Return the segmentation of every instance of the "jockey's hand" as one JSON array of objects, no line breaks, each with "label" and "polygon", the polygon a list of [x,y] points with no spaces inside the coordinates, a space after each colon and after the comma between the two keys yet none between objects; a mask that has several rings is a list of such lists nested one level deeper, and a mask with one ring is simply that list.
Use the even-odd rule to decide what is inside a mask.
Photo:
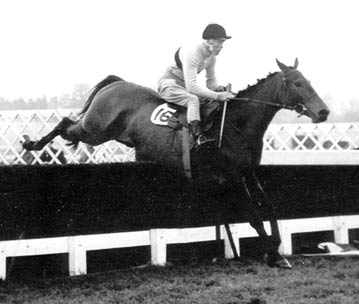
[{"label": "jockey's hand", "polygon": [[223,92],[227,91],[226,87],[221,85],[219,86],[215,89],[215,92]]},{"label": "jockey's hand", "polygon": [[235,95],[233,93],[229,92],[221,92],[217,94],[217,100],[222,101],[226,101],[230,99],[235,97]]}]

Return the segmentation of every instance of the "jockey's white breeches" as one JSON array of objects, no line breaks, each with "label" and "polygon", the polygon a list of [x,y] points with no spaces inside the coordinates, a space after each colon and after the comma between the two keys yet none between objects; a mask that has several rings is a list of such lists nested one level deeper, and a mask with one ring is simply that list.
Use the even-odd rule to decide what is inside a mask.
[{"label": "jockey's white breeches", "polygon": [[187,119],[189,123],[195,120],[201,120],[200,115],[200,104],[203,99],[187,91],[184,86],[177,83],[176,80],[170,79],[164,79],[160,81],[158,91],[161,97],[167,101],[187,108]]}]

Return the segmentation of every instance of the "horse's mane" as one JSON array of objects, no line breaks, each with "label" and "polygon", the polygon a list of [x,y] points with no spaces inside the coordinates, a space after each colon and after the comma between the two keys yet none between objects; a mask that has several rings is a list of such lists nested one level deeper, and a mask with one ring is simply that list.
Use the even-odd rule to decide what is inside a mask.
[{"label": "horse's mane", "polygon": [[237,98],[242,97],[247,97],[251,95],[260,89],[268,80],[273,78],[278,72],[273,72],[275,73],[269,73],[267,77],[261,79],[257,79],[257,83],[253,85],[248,85],[246,89],[242,90],[239,91],[236,96]]},{"label": "horse's mane", "polygon": [[101,89],[114,82],[119,81],[123,81],[125,80],[115,75],[109,75],[104,79],[92,88],[91,92],[83,108],[79,113],[80,116],[83,116],[86,112],[90,106],[95,96]]}]

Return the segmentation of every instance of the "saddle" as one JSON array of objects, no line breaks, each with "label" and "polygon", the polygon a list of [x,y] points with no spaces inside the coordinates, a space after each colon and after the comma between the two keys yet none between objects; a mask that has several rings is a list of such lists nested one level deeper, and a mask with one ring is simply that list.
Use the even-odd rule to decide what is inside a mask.
[{"label": "saddle", "polygon": [[[156,107],[151,116],[152,123],[159,125],[166,126],[172,129],[175,135],[177,131],[182,130],[182,153],[184,172],[186,177],[191,178],[191,168],[190,153],[194,145],[193,137],[190,133],[190,127],[187,118],[187,108],[171,103],[165,102],[157,107]],[[221,104],[217,101],[210,100],[203,104],[200,109],[201,123],[201,127],[205,132],[211,129],[213,123],[213,119],[216,113],[222,109]]]},{"label": "saddle", "polygon": [[[169,102],[165,102],[158,106],[153,112],[151,118],[152,123],[159,125],[164,125],[174,130],[178,130],[183,128],[183,127],[188,129],[190,128],[189,124],[187,120],[187,108]],[[202,105],[200,110],[201,122],[201,126],[203,130],[208,131],[212,126],[213,122],[213,118],[216,112],[218,112],[221,108],[220,102],[211,100]]]}]

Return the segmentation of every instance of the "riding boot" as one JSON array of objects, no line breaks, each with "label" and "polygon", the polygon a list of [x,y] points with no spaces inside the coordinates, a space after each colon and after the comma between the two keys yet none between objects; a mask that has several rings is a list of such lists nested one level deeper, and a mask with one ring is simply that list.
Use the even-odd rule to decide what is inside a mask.
[{"label": "riding boot", "polygon": [[191,131],[192,133],[194,138],[195,146],[198,147],[214,142],[214,140],[213,138],[209,138],[205,135],[204,134],[202,129],[200,125],[200,121],[199,120],[195,120],[191,122],[190,121]]}]

